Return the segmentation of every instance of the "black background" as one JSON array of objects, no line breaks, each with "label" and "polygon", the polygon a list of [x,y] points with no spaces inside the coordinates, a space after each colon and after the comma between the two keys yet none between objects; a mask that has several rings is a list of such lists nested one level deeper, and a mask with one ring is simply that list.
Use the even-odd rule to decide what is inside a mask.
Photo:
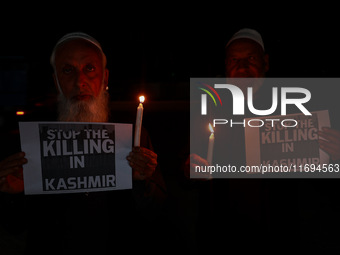
[{"label": "black background", "polygon": [[107,56],[110,73],[110,86],[111,98],[115,100],[135,100],[140,91],[147,93],[149,100],[173,100],[186,99],[187,94],[185,86],[191,77],[215,77],[224,75],[224,47],[233,33],[242,28],[247,27],[256,29],[262,34],[266,50],[270,56],[270,71],[268,75],[274,77],[338,77],[337,60],[340,56],[338,44],[338,26],[336,17],[331,14],[332,6],[309,6],[298,10],[295,6],[266,7],[243,7],[210,5],[204,6],[183,6],[167,4],[163,7],[155,5],[137,7],[104,5],[99,2],[88,7],[83,4],[67,6],[43,6],[27,7],[15,5],[2,9],[0,53],[0,57],[17,56],[23,57],[28,69],[28,99],[36,102],[50,92],[55,92],[49,59],[53,46],[60,37],[69,32],[80,31],[90,34],[100,42]]},{"label": "black background", "polygon": [[[224,4],[184,5],[170,2],[137,5],[130,3],[116,3],[112,6],[107,3],[96,2],[92,3],[53,4],[48,5],[31,3],[26,6],[16,4],[3,6],[1,20],[0,60],[2,68],[24,68],[26,74],[25,87],[18,94],[24,94],[27,100],[23,103],[0,104],[0,129],[3,136],[10,130],[16,129],[18,121],[33,120],[55,120],[56,89],[52,77],[52,69],[49,63],[50,54],[57,40],[69,32],[80,31],[90,34],[100,42],[108,60],[109,78],[109,87],[114,122],[134,123],[138,99],[142,92],[145,96],[143,124],[149,132],[160,161],[164,160],[165,168],[169,166],[167,160],[177,156],[188,142],[189,120],[188,116],[189,82],[190,77],[224,77],[224,48],[231,36],[240,29],[246,27],[258,30],[262,35],[266,51],[269,55],[270,63],[269,77],[339,77],[338,64],[340,58],[337,16],[332,13],[334,6],[322,5],[297,6],[280,3],[274,5],[256,6],[249,6],[245,3],[237,4],[230,2]],[[22,116],[15,116],[16,110],[25,110],[26,114]],[[329,94],[336,97],[339,89],[335,87]],[[6,85],[2,84],[0,93],[6,93]]]},{"label": "black background", "polygon": [[[0,123],[1,139],[18,126],[17,121],[52,119],[56,92],[53,82],[49,58],[53,47],[57,40],[66,33],[80,31],[90,34],[100,42],[108,59],[110,93],[112,100],[112,109],[115,113],[119,111],[130,123],[134,123],[138,94],[143,93],[146,97],[144,108],[143,125],[149,130],[169,192],[174,197],[174,221],[180,230],[174,234],[182,235],[185,243],[191,246],[195,241],[195,233],[190,224],[195,221],[196,205],[195,194],[180,192],[177,178],[169,178],[175,171],[180,172],[178,165],[178,156],[188,140],[189,122],[188,113],[189,77],[224,77],[224,48],[232,34],[242,28],[247,27],[256,29],[262,34],[266,50],[270,58],[269,77],[339,77],[339,32],[338,7],[322,2],[291,3],[274,1],[263,5],[257,2],[252,7],[242,0],[237,7],[235,2],[203,3],[147,2],[69,2],[56,2],[36,3],[28,2],[25,6],[16,1],[9,7],[8,3],[1,5],[0,48],[1,66],[6,66],[6,58],[16,56],[24,63],[27,73],[26,103],[22,105],[0,105]],[[318,220],[338,219],[328,217],[328,211],[317,205]],[[309,211],[306,211],[306,227],[305,234],[314,226],[309,220]],[[318,236],[311,236],[316,232],[311,232],[310,236],[303,236],[306,244],[312,243]],[[27,114],[21,117],[14,114],[17,109],[24,109]],[[336,98],[339,91],[339,87],[328,93]],[[314,196],[303,203],[314,203]],[[336,193],[330,191],[327,195],[338,197]],[[326,222],[324,226],[333,226],[334,222]],[[282,249],[281,244],[274,249]],[[210,237],[208,232],[204,237]]]}]

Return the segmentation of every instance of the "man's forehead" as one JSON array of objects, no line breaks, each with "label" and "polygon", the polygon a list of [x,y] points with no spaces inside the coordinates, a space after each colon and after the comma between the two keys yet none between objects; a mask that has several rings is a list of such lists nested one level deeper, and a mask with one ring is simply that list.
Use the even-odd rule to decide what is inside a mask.
[{"label": "man's forehead", "polygon": [[59,45],[57,49],[56,50],[56,55],[55,53],[56,60],[61,58],[62,59],[67,60],[67,59],[71,60],[73,58],[77,58],[82,57],[80,58],[87,59],[91,58],[94,60],[102,61],[102,53],[100,49],[99,49],[93,44],[83,39],[75,39],[67,41],[66,41]]},{"label": "man's forehead", "polygon": [[250,52],[257,53],[264,53],[261,46],[256,42],[250,39],[244,38],[240,39],[238,39],[233,41],[226,49],[227,55],[235,53],[252,53]]}]

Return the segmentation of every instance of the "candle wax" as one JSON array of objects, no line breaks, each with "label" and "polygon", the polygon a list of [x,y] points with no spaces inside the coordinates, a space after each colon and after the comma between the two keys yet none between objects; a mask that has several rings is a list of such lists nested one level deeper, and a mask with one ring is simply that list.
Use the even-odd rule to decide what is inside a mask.
[{"label": "candle wax", "polygon": [[143,104],[141,102],[137,108],[136,123],[135,128],[134,145],[135,147],[139,147],[140,145],[141,128],[142,126],[143,108]]},{"label": "candle wax", "polygon": [[215,139],[214,137],[214,133],[211,133],[210,137],[209,138],[208,151],[207,156],[207,160],[210,165],[212,164],[213,155],[214,139]]}]

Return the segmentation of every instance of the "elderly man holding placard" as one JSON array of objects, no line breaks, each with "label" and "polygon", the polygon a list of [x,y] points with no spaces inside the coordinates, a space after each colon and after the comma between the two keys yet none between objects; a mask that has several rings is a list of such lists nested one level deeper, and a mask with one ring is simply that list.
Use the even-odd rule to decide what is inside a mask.
[{"label": "elderly man holding placard", "polygon": [[[164,197],[164,186],[162,178],[157,167],[157,154],[152,150],[152,146],[146,132],[142,130],[140,140],[140,146],[132,147],[132,151],[124,156],[132,169],[133,188],[126,190],[95,192],[79,192],[75,194],[67,194],[32,196],[26,196],[27,200],[28,234],[27,248],[29,252],[55,254],[62,254],[72,252],[79,254],[91,252],[98,254],[105,254],[116,250],[118,246],[128,250],[138,246],[146,240],[150,240],[155,237],[150,237],[152,223],[157,217],[151,214],[160,204]],[[54,70],[53,76],[58,92],[58,121],[63,122],[96,123],[105,123],[110,120],[109,111],[109,105],[108,82],[109,72],[106,66],[106,57],[99,42],[92,37],[84,33],[68,33],[58,41],[53,50],[50,61]],[[29,165],[30,161],[25,155],[28,151],[16,153],[0,162],[0,191],[4,194],[22,193],[24,189],[23,178],[23,165]],[[63,144],[57,141],[47,141],[47,154],[59,155]],[[57,137],[60,133],[49,131],[49,137]],[[89,152],[89,147],[81,149],[76,150]],[[92,185],[101,180],[93,178]],[[91,134],[86,129],[84,134]],[[80,135],[80,130],[73,134]],[[110,138],[105,132],[105,139]],[[111,178],[110,183],[116,181]],[[55,188],[50,182],[50,187]],[[145,228],[144,223],[149,225]],[[138,245],[127,245],[131,243]]]},{"label": "elderly man holding placard", "polygon": [[[205,220],[207,215],[218,216],[209,218],[210,225],[200,224],[201,233],[218,233],[222,230],[223,234],[214,236],[214,244],[205,247],[204,243],[198,242],[199,247],[213,253],[224,249],[235,250],[241,254],[256,253],[267,254],[278,253],[293,253],[298,251],[324,253],[327,246],[327,251],[339,251],[338,245],[333,245],[332,240],[338,236],[329,233],[335,233],[337,228],[328,222],[337,222],[338,212],[335,208],[339,207],[337,200],[338,181],[326,179],[314,181],[304,180],[291,180],[295,173],[288,177],[274,174],[265,180],[265,175],[248,174],[238,175],[244,166],[257,166],[249,161],[247,156],[259,156],[270,155],[284,160],[288,153],[293,158],[307,158],[319,162],[321,156],[308,158],[301,153],[293,150],[289,151],[280,148],[276,152],[272,147],[265,151],[259,146],[246,147],[257,134],[239,124],[248,118],[253,120],[260,117],[251,110],[245,115],[232,112],[238,107],[230,105],[238,97],[248,96],[248,106],[251,98],[260,109],[269,109],[266,103],[272,100],[271,87],[285,87],[287,83],[281,81],[270,85],[270,79],[265,79],[269,66],[269,59],[261,36],[256,30],[245,28],[235,33],[228,42],[225,49],[225,69],[226,79],[221,82],[210,82],[213,87],[222,89],[225,83],[238,86],[238,96],[232,97],[222,97],[223,113],[217,108],[210,108],[210,117],[222,122],[221,116],[227,116],[231,123],[234,117],[234,125],[226,126],[215,126],[215,145],[212,165],[203,152],[208,146],[199,140],[208,141],[208,131],[205,124],[200,126],[191,123],[191,134],[197,130],[199,134],[205,131],[206,136],[191,137],[191,154],[187,158],[183,168],[185,175],[195,179],[208,180],[206,169],[212,169],[213,177],[207,189],[204,181],[200,191],[203,203],[197,208],[205,208],[210,204],[209,213],[203,212],[201,220]],[[326,121],[316,128],[306,120],[305,115],[301,118],[296,117],[303,129],[295,130],[301,132],[308,130],[312,135],[305,138],[308,142],[302,148],[303,153],[314,145],[317,156],[327,154],[331,160],[330,169],[333,165],[338,166],[340,158],[340,135],[337,109],[336,102],[329,99],[337,86],[329,87],[326,82],[312,83],[303,83],[309,88],[327,94],[327,100],[322,100],[321,95],[314,94],[314,101],[309,107],[318,110],[330,109],[333,128],[329,128]],[[207,92],[202,93],[201,86],[208,80],[204,80],[200,83],[193,83],[192,91],[198,91],[202,103],[195,109],[200,121],[206,121],[205,97]],[[279,140],[279,131],[287,127],[273,126],[270,141],[262,136],[264,143]],[[215,174],[222,166],[229,175]],[[327,216],[328,221],[319,216],[331,211]],[[217,90],[220,95],[226,95],[225,91]],[[318,175],[309,173],[307,179]],[[304,163],[307,168],[316,164]],[[291,86],[296,86],[296,80],[293,81]],[[273,114],[272,120],[280,114]],[[283,241],[289,235],[289,242]],[[262,163],[261,167],[269,164]],[[283,133],[288,133],[288,128]],[[294,133],[293,128],[289,132]]]}]

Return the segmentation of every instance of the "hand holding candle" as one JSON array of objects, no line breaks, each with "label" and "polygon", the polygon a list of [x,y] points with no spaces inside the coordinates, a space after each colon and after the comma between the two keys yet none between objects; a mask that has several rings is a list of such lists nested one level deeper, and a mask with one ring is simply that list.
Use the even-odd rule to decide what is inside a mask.
[{"label": "hand holding candle", "polygon": [[211,124],[209,122],[209,128],[211,132],[211,134],[209,138],[208,151],[207,156],[207,160],[210,166],[212,163],[213,155],[214,139],[215,139],[214,136],[214,130]]},{"label": "hand holding candle", "polygon": [[157,164],[157,154],[151,150],[146,148],[140,147],[141,130],[142,126],[143,108],[143,103],[145,99],[144,95],[139,97],[140,103],[137,108],[136,123],[135,127],[134,142],[134,147],[127,157],[129,164],[132,168],[133,172],[133,180],[146,180],[150,178],[156,170]]},{"label": "hand holding candle", "polygon": [[135,127],[134,144],[135,147],[140,147],[140,143],[141,129],[142,125],[143,109],[143,103],[145,99],[144,95],[139,97],[140,102],[139,106],[137,108],[136,123]]}]

